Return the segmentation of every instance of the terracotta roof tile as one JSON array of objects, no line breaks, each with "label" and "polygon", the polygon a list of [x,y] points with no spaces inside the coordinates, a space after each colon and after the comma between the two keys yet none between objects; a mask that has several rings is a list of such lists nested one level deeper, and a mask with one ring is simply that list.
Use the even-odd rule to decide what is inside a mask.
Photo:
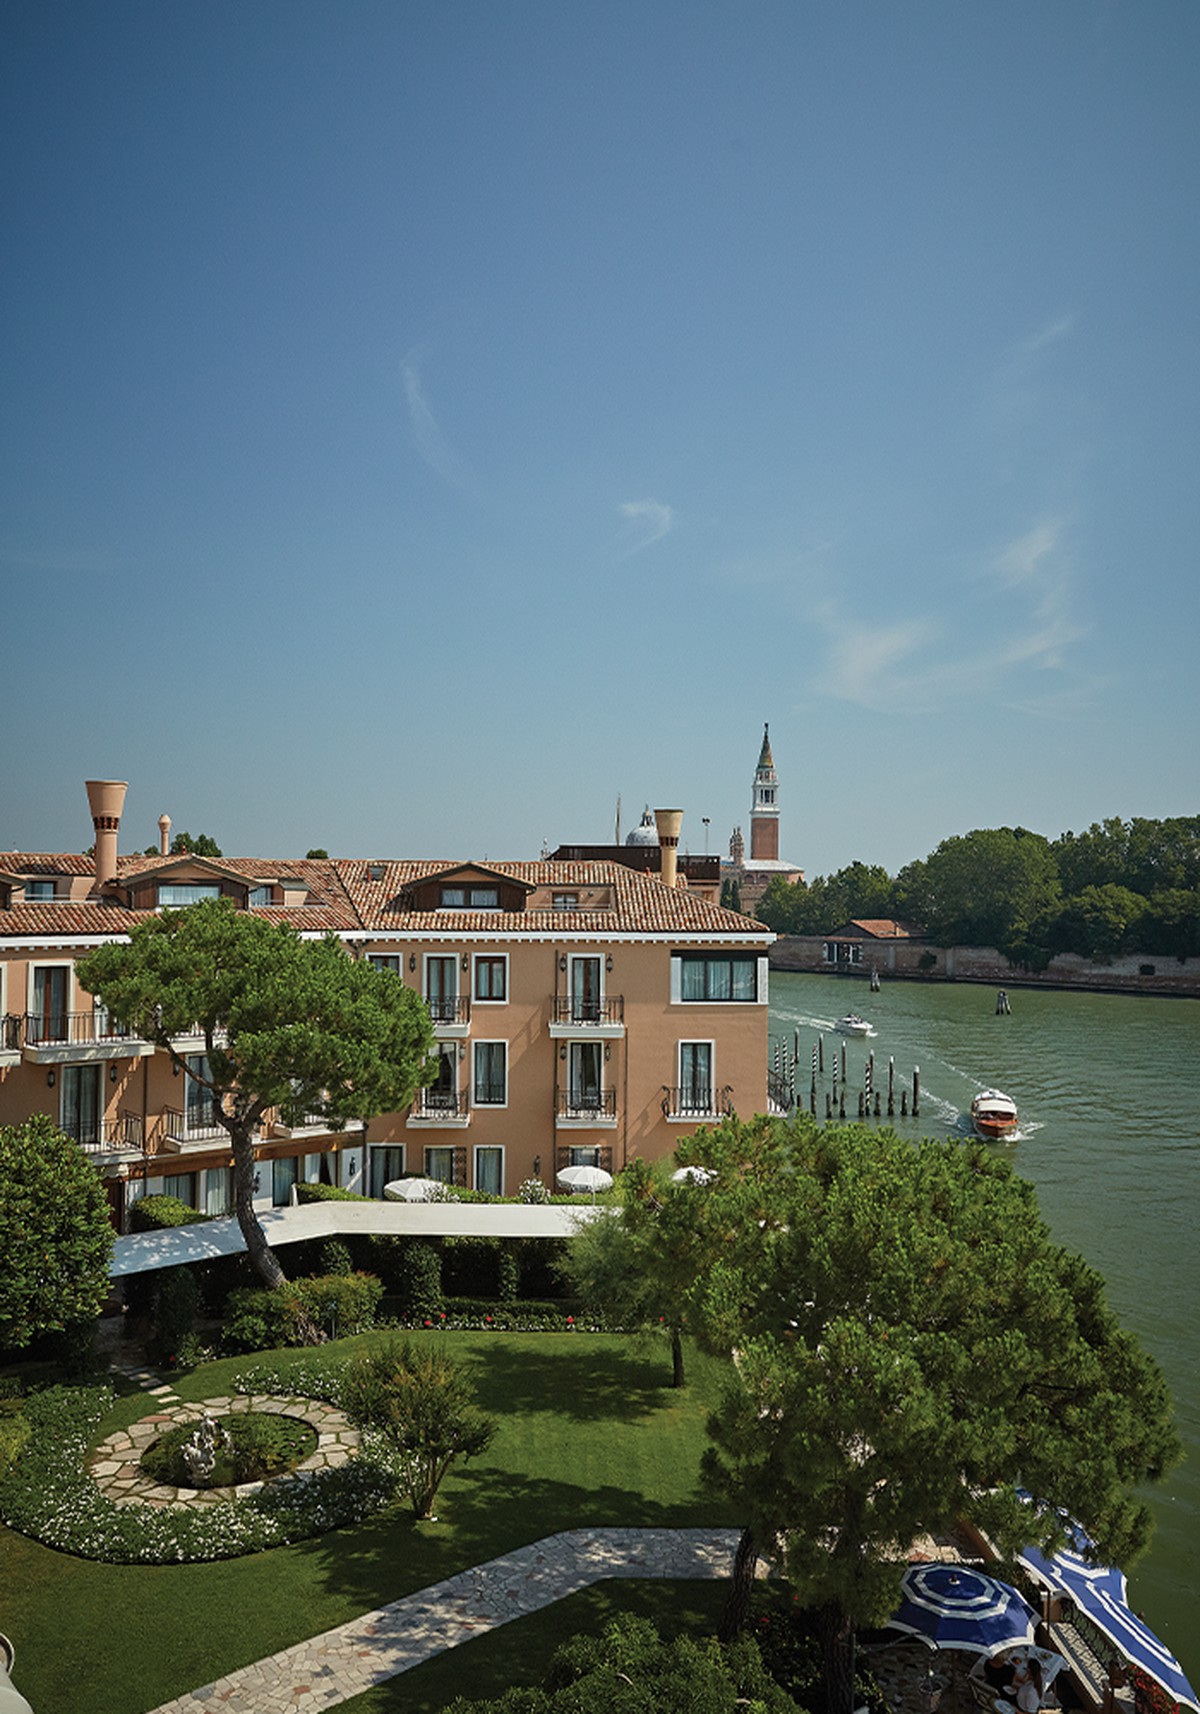
[{"label": "terracotta roof tile", "polygon": [[[524,932],[535,935],[686,934],[734,935],[761,942],[774,937],[763,924],[707,900],[687,888],[669,889],[656,877],[615,862],[539,860],[471,865],[460,860],[318,860],[221,858],[219,868],[254,882],[295,878],[305,882],[311,902],[302,905],[257,907],[255,913],[273,921],[287,922],[303,932],[371,933],[381,938],[413,933],[469,933],[480,937]],[[537,908],[514,911],[410,910],[404,903],[405,888],[445,872],[474,868],[547,893],[594,890],[608,900],[602,908],[571,910]],[[69,901],[34,901],[0,911],[0,938],[126,934],[147,913],[130,909],[110,897]],[[137,855],[120,859],[118,880],[126,882],[179,860]],[[55,873],[89,873],[90,859],[41,854],[35,860]],[[32,856],[13,853],[11,859],[18,872],[32,872]]]}]

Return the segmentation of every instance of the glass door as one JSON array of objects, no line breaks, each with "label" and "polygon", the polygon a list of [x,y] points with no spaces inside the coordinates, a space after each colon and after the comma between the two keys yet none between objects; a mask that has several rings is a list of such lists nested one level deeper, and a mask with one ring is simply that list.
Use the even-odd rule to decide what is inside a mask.
[{"label": "glass door", "polygon": [[100,1064],[64,1066],[61,1112],[61,1128],[71,1137],[81,1144],[94,1146],[101,1141],[101,1080],[103,1068]]},{"label": "glass door", "polygon": [[572,1022],[599,1023],[601,1016],[600,957],[585,956],[572,958]]},{"label": "glass door", "polygon": [[598,1042],[576,1042],[570,1044],[569,1071],[569,1101],[571,1109],[578,1112],[596,1112],[602,1107],[602,1044]]},{"label": "glass door", "polygon": [[432,956],[426,959],[426,1000],[434,1023],[450,1023],[456,1020],[457,1004],[457,958],[450,956]]}]

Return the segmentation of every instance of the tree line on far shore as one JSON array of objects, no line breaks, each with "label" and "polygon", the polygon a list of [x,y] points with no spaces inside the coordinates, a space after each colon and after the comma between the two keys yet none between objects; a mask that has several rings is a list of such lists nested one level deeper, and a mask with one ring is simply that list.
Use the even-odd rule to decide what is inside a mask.
[{"label": "tree line on far shore", "polygon": [[826,935],[852,919],[893,918],[923,926],[936,946],[993,945],[1017,964],[1042,969],[1055,954],[1070,952],[1100,963],[1127,952],[1182,959],[1200,955],[1200,816],[1156,820],[1111,818],[1052,840],[1023,828],[981,829],[946,839],[927,857],[905,865],[893,878],[883,867],[856,861],[832,875],[794,886],[777,877],[758,903],[756,916],[779,934]]}]

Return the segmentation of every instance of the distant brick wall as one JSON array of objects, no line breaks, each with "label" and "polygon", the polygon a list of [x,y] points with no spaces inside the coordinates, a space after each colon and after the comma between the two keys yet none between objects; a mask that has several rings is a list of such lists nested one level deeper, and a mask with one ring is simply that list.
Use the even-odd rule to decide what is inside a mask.
[{"label": "distant brick wall", "polygon": [[[1071,953],[1056,956],[1044,972],[1030,972],[1012,964],[994,948],[974,947],[935,948],[927,943],[907,941],[863,942],[862,964],[842,968],[842,973],[867,978],[873,966],[884,976],[965,981],[1010,986],[1086,989],[1099,991],[1200,996],[1200,959],[1185,960],[1133,954],[1116,959],[1110,964],[1093,964]],[[824,936],[779,936],[770,948],[770,967],[785,970],[831,973],[834,969],[823,960]],[[927,969],[921,967],[922,956],[932,953],[936,962]]]}]

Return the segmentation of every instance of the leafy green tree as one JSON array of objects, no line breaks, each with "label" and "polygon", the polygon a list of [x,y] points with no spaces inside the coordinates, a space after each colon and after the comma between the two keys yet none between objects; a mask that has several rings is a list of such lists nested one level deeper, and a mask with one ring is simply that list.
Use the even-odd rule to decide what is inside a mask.
[{"label": "leafy green tree", "polygon": [[1109,883],[1102,886],[1089,886],[1065,901],[1062,907],[1037,933],[1052,950],[1073,952],[1096,962],[1108,962],[1119,952],[1140,946],[1140,928],[1149,908],[1147,899],[1125,887]]},{"label": "leafy green tree", "polygon": [[687,1328],[689,1304],[702,1254],[693,1217],[696,1197],[704,1192],[701,1185],[671,1181],[668,1162],[649,1163],[638,1158],[622,1171],[615,1183],[616,1205],[579,1220],[577,1232],[565,1249],[561,1267],[573,1291],[591,1307],[618,1318],[624,1325],[669,1335],[672,1360],[672,1385],[681,1388],[685,1383],[683,1336]]},{"label": "leafy green tree", "polygon": [[341,1393],[343,1406],[356,1424],[380,1431],[401,1463],[401,1485],[419,1519],[429,1518],[442,1481],[457,1459],[480,1455],[491,1444],[497,1424],[478,1407],[470,1375],[438,1345],[393,1342],[359,1356],[348,1368]]},{"label": "leafy green tree", "polygon": [[211,836],[204,834],[193,836],[189,832],[185,831],[175,835],[170,846],[171,854],[191,854],[218,859],[222,857],[222,850]]},{"label": "leafy green tree", "polygon": [[[707,1479],[737,1505],[748,1527],[738,1570],[748,1573],[759,1545],[777,1560],[817,1619],[832,1714],[850,1711],[855,1629],[883,1623],[896,1608],[903,1550],[921,1531],[943,1531],[968,1514],[1010,1555],[1031,1540],[1053,1545],[1061,1536],[1060,1506],[1083,1523],[1104,1558],[1126,1566],[1148,1542],[1151,1518],[1132,1488],[1161,1477],[1180,1455],[1161,1372],[1109,1310],[1099,1275],[1051,1241],[1031,1187],[986,1148],[938,1142],[916,1143],[864,1126],[821,1126],[802,1115],[789,1123],[761,1117],[697,1132],[677,1153],[715,1175],[696,1204],[697,1225],[710,1257],[694,1300],[697,1331],[711,1349],[735,1355],[727,1392],[711,1421]],[[1031,1506],[1017,1498],[1018,1484],[1037,1497]]]},{"label": "leafy green tree", "polygon": [[1004,950],[1029,938],[1030,925],[1056,908],[1060,894],[1057,863],[1046,839],[1023,828],[982,829],[943,841],[926,861],[920,874],[915,913],[939,946],[986,945]]},{"label": "leafy green tree", "polygon": [[108,1266],[114,1235],[100,1178],[77,1145],[44,1115],[36,1115],[17,1125],[0,1129],[0,1349],[21,1349],[48,1332],[66,1332],[99,1315],[108,1291]]},{"label": "leafy green tree", "polygon": [[325,848],[312,848],[306,852],[306,858],[310,860],[317,859],[327,860],[329,854]]},{"label": "leafy green tree", "polygon": [[1073,895],[1093,886],[1118,885],[1146,896],[1164,890],[1200,887],[1200,816],[1162,819],[1134,818],[1126,823],[1116,816],[1091,826],[1082,833],[1065,832],[1052,846],[1065,894]]},{"label": "leafy green tree", "polygon": [[1190,889],[1178,888],[1164,889],[1153,893],[1147,901],[1145,915],[1140,919],[1137,950],[1184,959],[1200,955],[1200,886]]},{"label": "leafy green tree", "polygon": [[798,1704],[767,1675],[756,1644],[746,1639],[724,1648],[711,1639],[678,1638],[664,1642],[648,1619],[626,1614],[609,1622],[600,1638],[577,1636],[561,1646],[553,1656],[545,1687],[513,1687],[496,1697],[473,1701],[461,1696],[448,1705],[446,1714],[577,1714],[584,1709],[608,1714],[734,1714],[745,1708],[752,1714],[796,1714]]},{"label": "leafy green tree", "polygon": [[[201,1084],[213,1098],[215,1119],[229,1136],[234,1162],[235,1210],[252,1262],[266,1286],[277,1289],[286,1279],[254,1211],[254,1135],[268,1109],[292,1102],[339,1130],[350,1120],[403,1109],[433,1070],[434,1039],[427,1008],[397,975],[351,959],[334,936],[305,942],[293,928],[238,911],[231,901],[219,898],[149,917],[135,926],[127,942],[104,945],[77,962],[78,979],[117,1019],[167,1054],[179,1072]],[[206,1070],[198,1071],[176,1044],[180,1038],[198,1033],[204,1037]]]},{"label": "leafy green tree", "polygon": [[779,933],[815,935],[825,933],[852,919],[888,917],[895,914],[895,887],[885,868],[856,861],[828,877],[817,876],[811,883],[789,884],[785,878],[777,877],[770,883],[757,908],[757,917]]}]

